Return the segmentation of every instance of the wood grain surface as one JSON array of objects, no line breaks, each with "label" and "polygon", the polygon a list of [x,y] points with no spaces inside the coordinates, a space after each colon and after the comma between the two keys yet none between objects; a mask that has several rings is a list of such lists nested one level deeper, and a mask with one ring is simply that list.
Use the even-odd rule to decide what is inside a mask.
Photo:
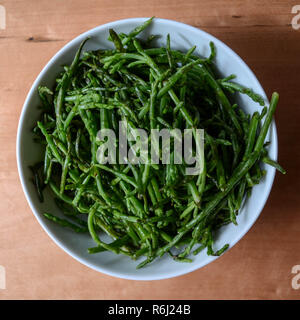
[{"label": "wood grain surface", "polygon": [[[283,0],[279,1],[257,0],[246,1],[222,0],[175,0],[142,1],[138,0],[0,0],[0,4],[6,8],[6,30],[0,30],[0,264],[6,268],[6,290],[0,290],[0,299],[299,299],[300,291],[292,288],[292,267],[300,264],[300,176],[299,172],[300,148],[299,122],[300,118],[300,31],[292,28],[291,21],[294,16],[291,12],[292,7],[300,2]],[[26,94],[41,69],[54,54],[70,40],[86,30],[110,21],[132,17],[146,17],[153,15],[183,22],[205,30],[222,40],[241,56],[255,73],[269,96],[274,89],[282,94],[276,117],[279,140],[279,160],[289,173],[285,176],[277,174],[270,197],[258,221],[242,240],[221,258],[201,269],[183,276],[167,280],[148,282],[121,280],[93,271],[74,260],[55,245],[42,229],[32,214],[26,201],[20,184],[16,165],[15,144],[18,120]]]}]

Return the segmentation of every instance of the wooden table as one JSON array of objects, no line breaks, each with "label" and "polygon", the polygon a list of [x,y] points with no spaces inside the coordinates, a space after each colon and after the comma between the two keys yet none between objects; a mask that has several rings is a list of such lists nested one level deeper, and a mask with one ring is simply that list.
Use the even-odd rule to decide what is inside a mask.
[{"label": "wooden table", "polygon": [[[6,30],[0,30],[0,243],[0,264],[6,268],[6,290],[0,290],[0,299],[215,299],[299,299],[300,291],[292,288],[292,266],[300,264],[300,241],[299,237],[300,223],[300,176],[298,168],[300,157],[299,139],[300,103],[299,95],[300,41],[300,30],[292,29],[291,22],[293,15],[290,9],[300,1],[259,0],[245,1],[223,0],[219,1],[211,0],[144,1],[98,0],[0,0],[6,11]],[[22,191],[16,166],[15,143],[18,120],[25,97],[32,83],[44,65],[62,46],[82,32],[110,21],[126,18],[153,15],[163,18],[178,20],[202,29],[221,39],[240,55],[254,71],[269,95],[274,89],[281,93],[280,105],[276,115],[279,143],[279,160],[289,173],[285,176],[277,174],[270,198],[259,219],[248,234],[232,249],[221,258],[201,269],[187,275],[167,280],[148,282],[120,280],[93,271],[74,260],[55,245],[42,229],[31,212]]]}]

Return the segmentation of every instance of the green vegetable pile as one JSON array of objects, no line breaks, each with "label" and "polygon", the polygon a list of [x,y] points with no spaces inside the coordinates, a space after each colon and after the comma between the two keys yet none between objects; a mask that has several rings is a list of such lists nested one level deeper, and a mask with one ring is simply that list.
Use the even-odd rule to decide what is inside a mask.
[{"label": "green vegetable pile", "polygon": [[[137,36],[152,22],[152,18],[128,34],[118,33],[109,29],[109,40],[114,43],[116,49],[82,52],[85,40],[80,46],[71,65],[65,67],[63,72],[57,77],[53,90],[43,86],[38,88],[42,104],[42,115],[34,129],[35,137],[45,148],[44,161],[32,167],[35,182],[39,198],[43,202],[43,189],[48,185],[55,195],[55,201],[67,219],[62,219],[46,212],[45,217],[62,226],[70,228],[77,232],[89,232],[97,246],[87,249],[92,254],[107,251],[126,255],[134,259],[145,256],[137,269],[168,253],[175,261],[190,262],[191,253],[195,255],[206,248],[208,255],[221,255],[228,247],[228,243],[219,249],[213,248],[214,234],[221,226],[230,223],[237,224],[236,219],[244,198],[249,195],[253,186],[259,183],[265,173],[260,164],[264,162],[285,173],[279,165],[268,157],[266,137],[278,102],[278,94],[274,93],[269,107],[264,106],[264,100],[251,90],[232,82],[233,76],[222,79],[216,77],[214,68],[215,50],[211,42],[211,55],[205,59],[194,56],[195,46],[185,53],[171,49],[169,35],[165,47],[155,48],[151,46],[154,35],[143,41]],[[185,175],[186,164],[142,164],[126,164],[104,165],[97,162],[97,149],[102,142],[95,139],[99,129],[112,129],[117,133],[120,120],[126,120],[130,128],[143,128],[148,132],[152,129],[205,129],[205,160],[203,172],[199,175]],[[235,91],[246,94],[262,106],[262,111],[248,115],[236,104],[232,103]],[[100,239],[101,231],[113,238],[109,244]]]}]

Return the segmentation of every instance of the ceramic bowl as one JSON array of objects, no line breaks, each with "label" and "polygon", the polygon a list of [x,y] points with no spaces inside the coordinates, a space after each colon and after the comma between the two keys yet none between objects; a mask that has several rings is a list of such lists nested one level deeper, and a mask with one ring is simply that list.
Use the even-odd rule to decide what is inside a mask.
[{"label": "ceramic bowl", "polygon": [[[17,159],[20,178],[27,200],[38,222],[57,245],[78,261],[95,270],[116,277],[138,280],[155,280],[179,276],[198,269],[215,260],[217,257],[207,256],[205,251],[194,257],[194,261],[190,263],[181,263],[175,262],[167,255],[142,269],[136,270],[137,262],[127,257],[107,252],[96,254],[88,254],[87,248],[95,246],[89,234],[77,234],[65,228],[60,227],[43,217],[42,213],[46,211],[54,214],[61,215],[53,200],[53,196],[50,191],[45,191],[45,201],[41,204],[37,198],[36,192],[31,181],[31,173],[28,167],[42,158],[42,151],[40,146],[33,141],[33,135],[31,131],[40,114],[38,109],[39,101],[37,90],[39,85],[53,86],[56,76],[62,70],[62,66],[70,63],[81,41],[87,37],[92,37],[85,45],[85,50],[94,50],[100,48],[112,48],[112,43],[107,41],[109,27],[118,32],[126,33],[144,22],[146,18],[134,18],[113,22],[97,27],[82,34],[64,46],[47,64],[33,83],[24,104],[19,123],[17,138]],[[139,36],[145,38],[151,34],[157,34],[161,36],[156,42],[156,46],[165,45],[166,37],[170,33],[172,48],[185,51],[196,44],[197,48],[196,54],[207,57],[210,53],[209,42],[213,41],[217,50],[216,67],[222,76],[233,74],[237,75],[236,82],[251,88],[257,93],[261,94],[268,104],[267,98],[263,89],[256,77],[243,60],[225,44],[208,33],[188,25],[174,21],[162,19],[154,19],[153,24]],[[216,238],[215,247],[219,248],[227,242],[232,247],[242,238],[255,222],[265,205],[271,189],[275,173],[274,167],[264,166],[266,174],[260,184],[254,187],[250,198],[246,200],[240,213],[237,218],[238,226],[232,224],[222,227],[219,231]],[[261,110],[260,106],[244,95],[236,94],[236,102],[248,113],[252,113],[257,110]],[[267,138],[271,143],[269,147],[269,157],[277,160],[277,137],[275,124],[273,121]],[[52,265],[55,269],[55,261]]]}]

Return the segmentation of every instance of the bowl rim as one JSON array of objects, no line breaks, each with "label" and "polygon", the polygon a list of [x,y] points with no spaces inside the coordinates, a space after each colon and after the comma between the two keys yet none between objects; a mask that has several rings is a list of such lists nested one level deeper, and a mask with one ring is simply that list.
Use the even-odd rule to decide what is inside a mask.
[{"label": "bowl rim", "polygon": [[[84,265],[96,271],[115,277],[130,280],[143,280],[145,281],[166,279],[183,275],[195,271],[216,260],[219,257],[214,257],[209,261],[192,265],[184,271],[175,271],[171,272],[166,276],[155,275],[151,276],[139,275],[133,276],[117,272],[111,271],[88,261],[84,258],[79,257],[76,253],[66,247],[62,241],[58,240],[54,234],[49,229],[31,200],[31,192],[26,188],[25,177],[22,166],[22,156],[21,151],[22,135],[25,115],[30,105],[31,100],[41,79],[46,71],[51,68],[53,63],[67,50],[77,42],[82,40],[87,37],[90,33],[106,28],[110,28],[119,27],[129,22],[139,24],[150,18],[139,17],[137,18],[132,18],[117,20],[103,24],[88,30],[74,38],[63,46],[46,64],[34,81],[27,95],[20,114],[17,132],[16,151],[17,165],[19,176],[24,194],[31,210],[41,226],[51,239],[62,249],[72,257]],[[256,82],[262,93],[263,98],[269,103],[269,101],[264,90],[256,76],[253,72],[239,55],[223,42],[214,36],[200,29],[184,23],[169,19],[155,18],[158,23],[162,22],[182,28],[186,30],[196,31],[201,35],[210,37],[214,43],[226,50],[243,65]],[[256,212],[256,216],[248,225],[244,232],[240,233],[237,237],[231,244],[229,248],[226,252],[230,250],[235,244],[241,240],[254,224],[260,215],[269,197],[274,180],[276,171],[274,167],[269,167],[270,173],[269,183],[266,187],[265,195],[261,205]],[[269,132],[272,137],[272,143],[274,150],[274,160],[277,160],[278,152],[278,141],[275,120],[273,119]]]}]

